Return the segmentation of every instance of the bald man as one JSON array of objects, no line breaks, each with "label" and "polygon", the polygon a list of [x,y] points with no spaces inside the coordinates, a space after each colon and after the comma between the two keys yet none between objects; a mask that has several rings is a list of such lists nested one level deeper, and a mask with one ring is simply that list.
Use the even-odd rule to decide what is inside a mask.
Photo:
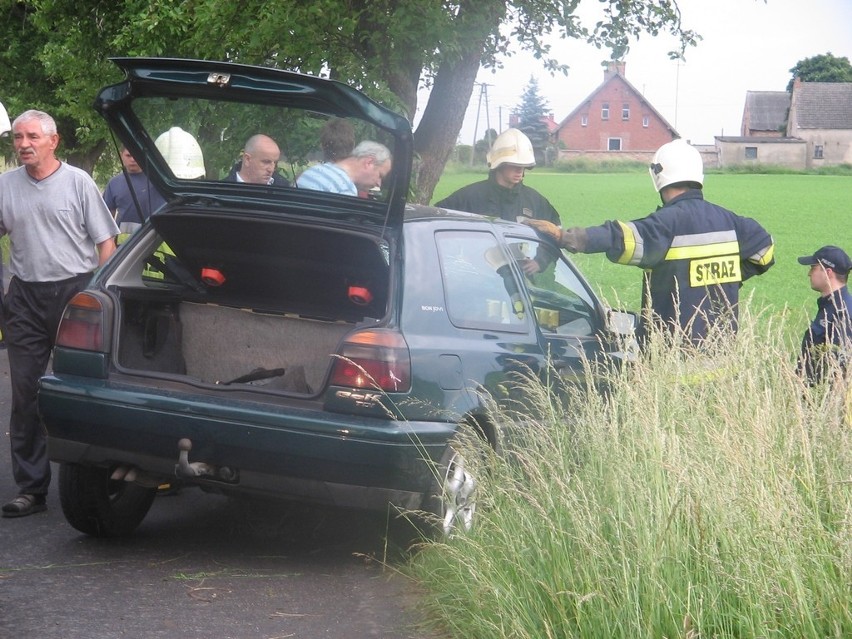
[{"label": "bald man", "polygon": [[241,160],[233,168],[226,180],[243,183],[282,186],[288,186],[289,182],[277,171],[280,154],[280,150],[276,142],[269,136],[262,134],[258,134],[253,136],[246,141]]}]

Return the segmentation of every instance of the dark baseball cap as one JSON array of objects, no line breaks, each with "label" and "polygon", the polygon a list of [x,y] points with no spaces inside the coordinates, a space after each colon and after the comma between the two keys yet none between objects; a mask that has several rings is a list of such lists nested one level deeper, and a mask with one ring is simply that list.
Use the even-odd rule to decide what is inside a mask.
[{"label": "dark baseball cap", "polygon": [[805,265],[813,265],[819,263],[825,267],[830,268],[834,271],[841,274],[845,274],[852,270],[852,261],[845,251],[838,247],[834,246],[824,246],[816,251],[813,255],[800,257],[798,259],[799,263]]}]

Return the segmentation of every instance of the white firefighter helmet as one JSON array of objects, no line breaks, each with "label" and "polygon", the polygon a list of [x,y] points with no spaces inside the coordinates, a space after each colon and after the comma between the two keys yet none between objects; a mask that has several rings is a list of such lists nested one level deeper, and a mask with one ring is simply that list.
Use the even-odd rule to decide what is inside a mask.
[{"label": "white firefighter helmet", "polygon": [[518,129],[510,128],[499,135],[495,140],[486,156],[489,169],[495,169],[504,163],[530,168],[534,167],[536,163],[532,144],[528,137]]},{"label": "white firefighter helmet", "polygon": [[202,150],[196,139],[189,133],[178,127],[173,127],[156,138],[155,144],[175,176],[181,179],[196,179],[205,175],[205,171]]},{"label": "white firefighter helmet", "polygon": [[703,161],[698,150],[682,139],[677,139],[660,147],[654,155],[649,171],[657,192],[661,191],[665,187],[676,183],[691,182],[703,186],[704,176],[703,167]]},{"label": "white firefighter helmet", "polygon": [[9,117],[7,112],[5,108],[1,102],[0,105],[0,136],[1,136],[11,131],[11,125]]}]

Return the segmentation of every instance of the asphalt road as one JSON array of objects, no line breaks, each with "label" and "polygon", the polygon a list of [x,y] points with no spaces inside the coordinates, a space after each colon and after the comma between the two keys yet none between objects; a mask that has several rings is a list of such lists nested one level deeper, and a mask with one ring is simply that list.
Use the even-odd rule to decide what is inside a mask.
[{"label": "asphalt road", "polygon": [[[386,522],[387,517],[300,506],[241,502],[189,488],[169,496],[158,496],[148,516],[132,537],[115,540],[96,539],[80,534],[64,521],[55,486],[58,468],[54,464],[54,489],[48,497],[48,511],[19,519],[0,519],[0,639],[199,638],[233,639],[336,638],[432,638],[418,628],[418,599],[414,585],[395,571],[413,537],[410,527]],[[9,393],[8,365],[5,350],[0,355],[0,494],[3,503],[17,494],[11,476],[8,439]]]}]

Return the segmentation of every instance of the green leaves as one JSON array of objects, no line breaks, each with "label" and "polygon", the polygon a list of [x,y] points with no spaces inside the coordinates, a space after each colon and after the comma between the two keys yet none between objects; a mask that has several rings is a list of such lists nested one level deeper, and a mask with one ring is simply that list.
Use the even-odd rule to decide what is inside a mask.
[{"label": "green leaves", "polygon": [[548,73],[566,73],[569,66],[552,55],[546,36],[586,39],[601,48],[611,48],[614,59],[626,53],[631,38],[666,31],[680,37],[679,55],[700,38],[694,32],[683,29],[676,0],[586,0],[582,7],[599,6],[604,16],[592,27],[584,25],[577,15],[581,0],[314,0],[307,2],[255,0],[78,0],[73,3],[50,0],[0,0],[0,34],[5,47],[0,52],[0,83],[3,101],[13,116],[27,108],[42,108],[58,118],[66,149],[95,154],[110,134],[89,105],[100,87],[120,80],[120,74],[108,60],[109,56],[161,56],[212,59],[278,67],[329,77],[349,84],[412,118],[418,110],[418,88],[433,85],[454,94],[450,96],[434,90],[422,112],[423,131],[418,130],[417,146],[428,175],[418,189],[419,199],[427,201],[460,130],[478,68],[499,66],[501,59],[522,48],[531,51]]},{"label": "green leaves", "polygon": [[847,57],[835,57],[830,52],[801,60],[790,70],[793,76],[787,86],[787,91],[791,93],[794,80],[798,76],[803,82],[852,82],[852,65]]}]

